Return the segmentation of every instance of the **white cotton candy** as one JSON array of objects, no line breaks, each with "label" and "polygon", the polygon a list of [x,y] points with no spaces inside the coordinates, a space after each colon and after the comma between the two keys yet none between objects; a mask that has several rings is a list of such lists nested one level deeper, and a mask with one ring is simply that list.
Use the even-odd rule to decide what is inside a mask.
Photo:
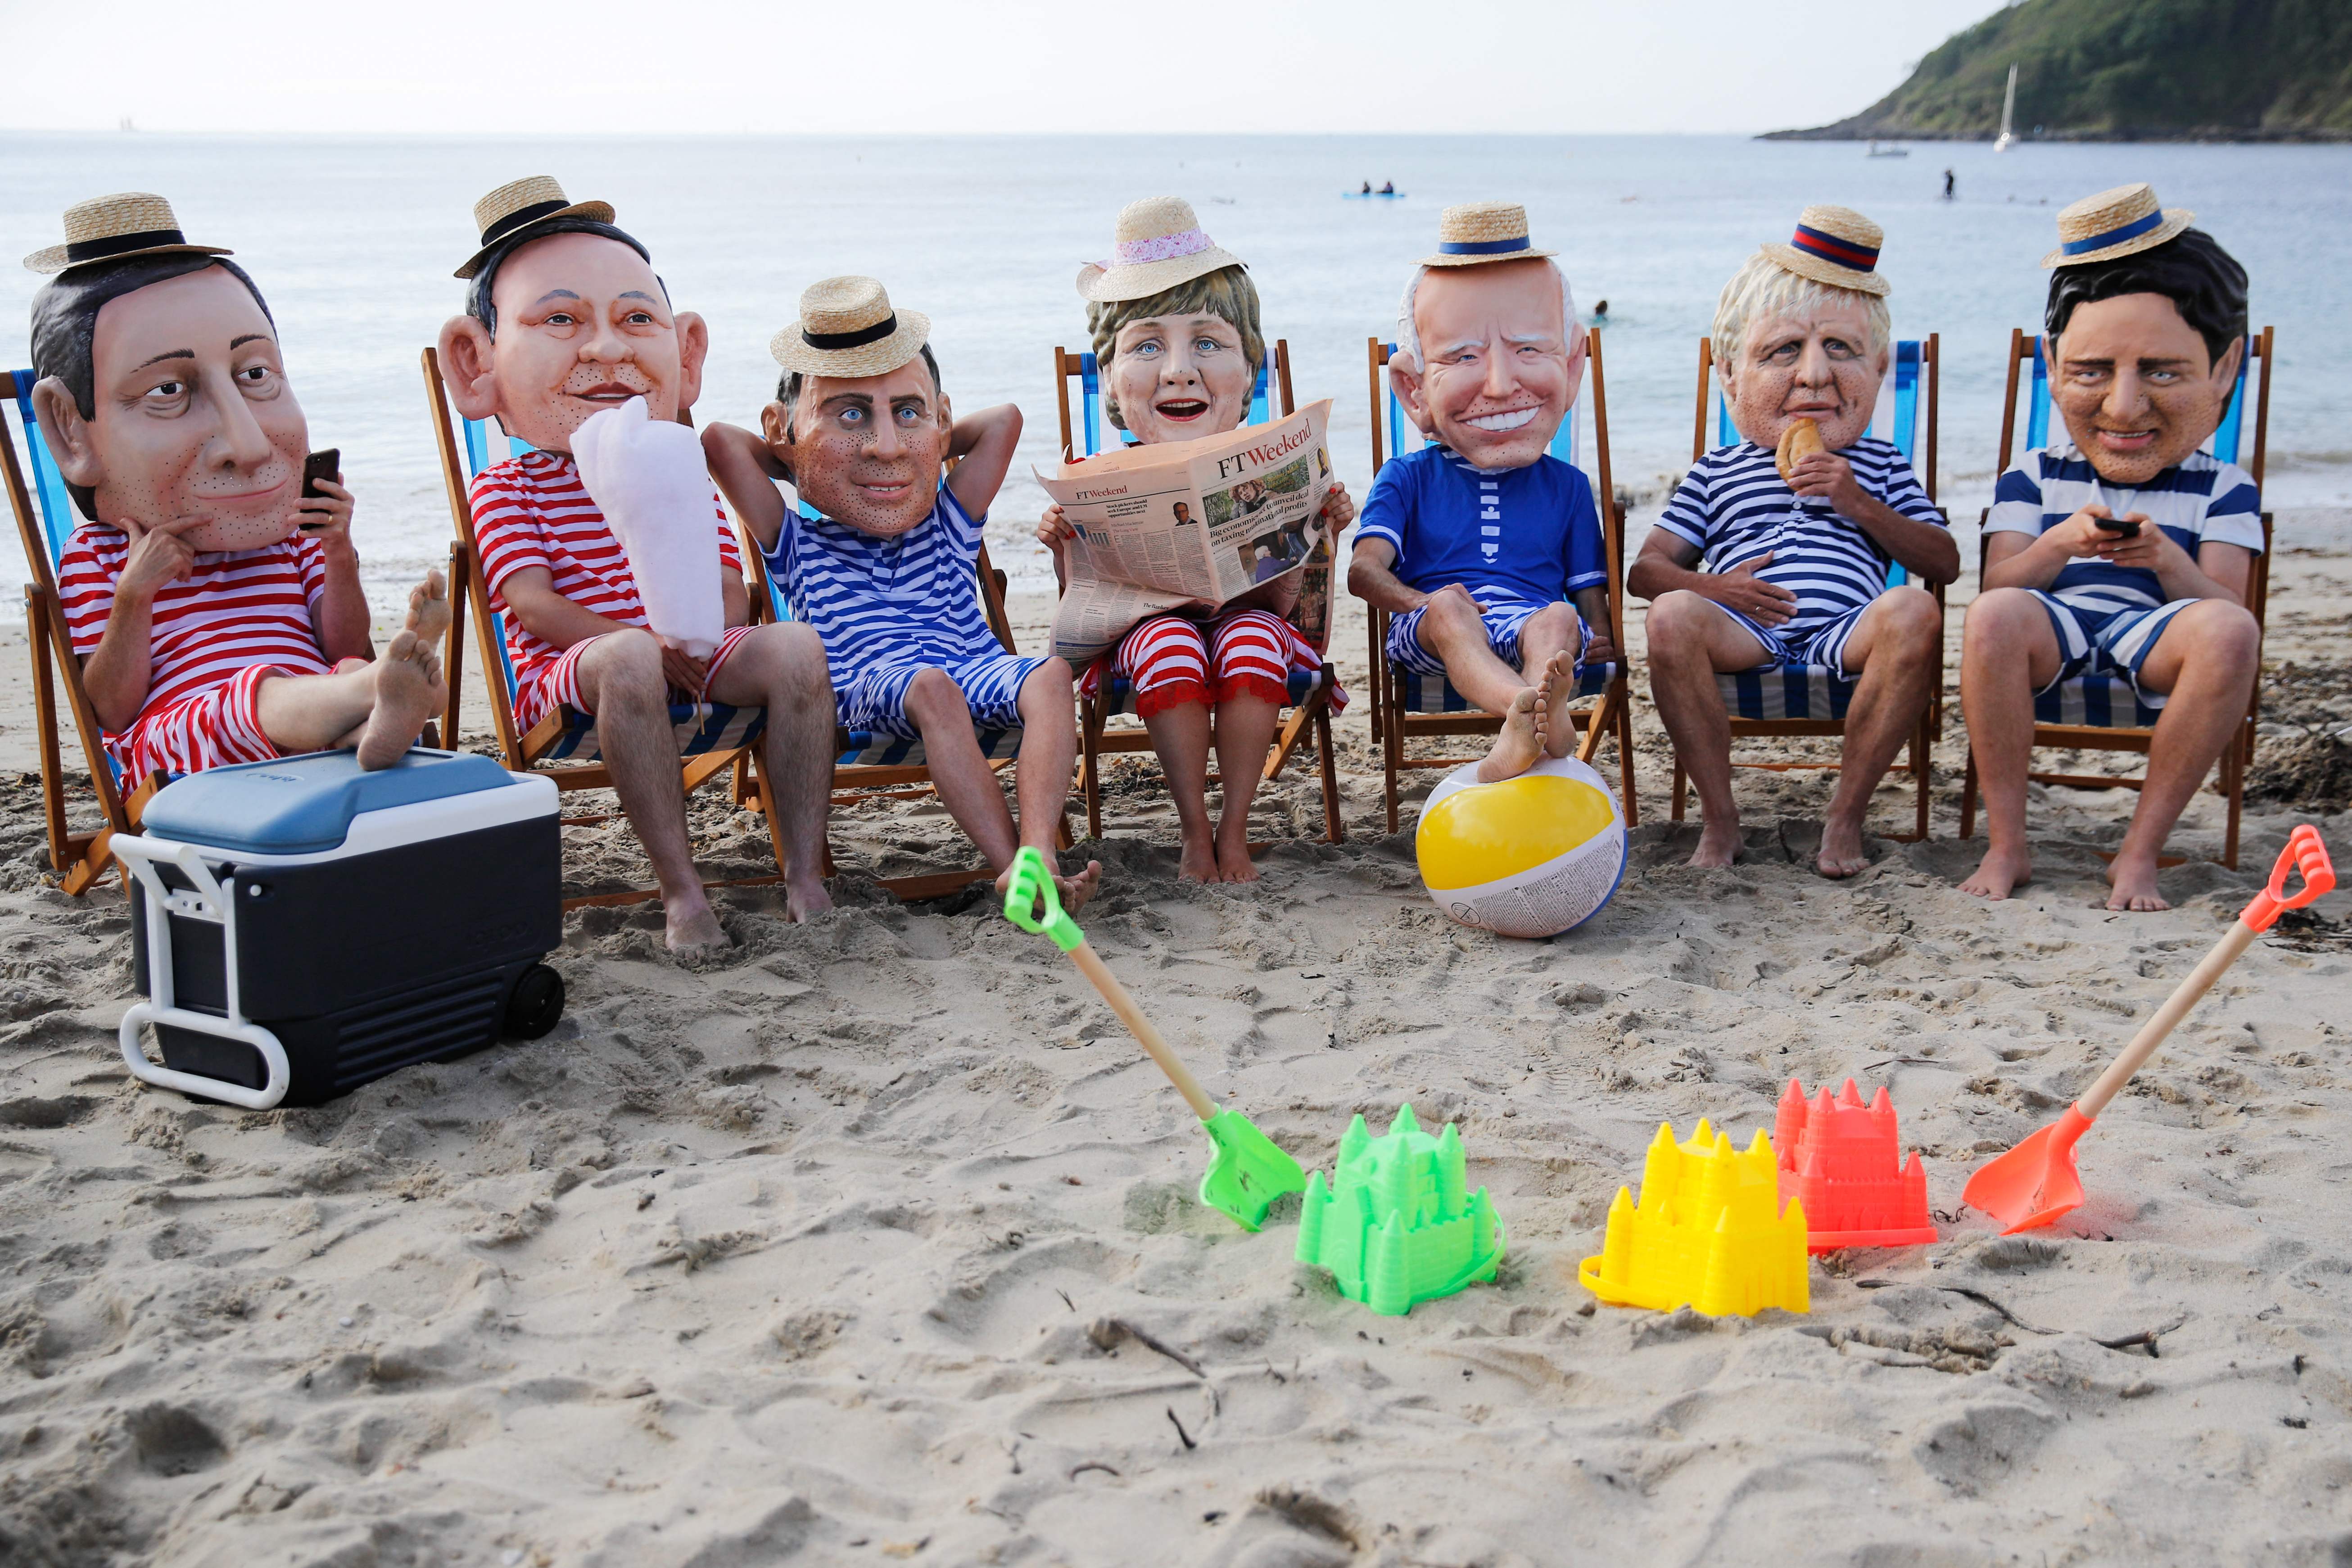
[{"label": "white cotton candy", "polygon": [[573,452],[584,486],[624,549],[652,630],[664,642],[699,660],[715,652],[724,633],[724,608],[712,488],[699,439],[690,426],[652,419],[643,396],[593,416],[572,437]]}]

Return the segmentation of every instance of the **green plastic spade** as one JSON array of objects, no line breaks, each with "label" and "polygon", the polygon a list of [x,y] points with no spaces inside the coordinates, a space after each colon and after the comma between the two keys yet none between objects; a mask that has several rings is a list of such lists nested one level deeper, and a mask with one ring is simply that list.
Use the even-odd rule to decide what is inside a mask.
[{"label": "green plastic spade", "polygon": [[1219,1109],[1139,1008],[1128,992],[1087,942],[1083,931],[1061,907],[1049,867],[1036,848],[1024,847],[1016,857],[1005,896],[1004,917],[1025,931],[1045,933],[1073,959],[1198,1115],[1215,1149],[1200,1187],[1200,1200],[1255,1233],[1274,1203],[1282,1194],[1304,1192],[1307,1182],[1300,1165],[1237,1110]]}]

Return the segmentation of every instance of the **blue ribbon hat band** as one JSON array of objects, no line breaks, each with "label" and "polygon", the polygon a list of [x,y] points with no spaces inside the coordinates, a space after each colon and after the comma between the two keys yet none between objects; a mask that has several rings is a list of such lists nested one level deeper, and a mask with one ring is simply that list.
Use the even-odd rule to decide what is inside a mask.
[{"label": "blue ribbon hat band", "polygon": [[1437,248],[1442,255],[1496,255],[1527,250],[1531,247],[1529,239],[1526,235],[1491,241],[1469,242],[1443,242]]},{"label": "blue ribbon hat band", "polygon": [[2078,256],[2118,245],[2153,230],[2165,221],[2165,215],[2159,208],[2117,228],[2080,240],[2063,243],[2061,248],[2064,255]]}]

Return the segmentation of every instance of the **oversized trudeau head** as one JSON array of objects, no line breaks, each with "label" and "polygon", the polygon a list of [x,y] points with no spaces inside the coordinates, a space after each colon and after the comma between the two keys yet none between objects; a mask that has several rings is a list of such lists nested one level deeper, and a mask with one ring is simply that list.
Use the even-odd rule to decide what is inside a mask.
[{"label": "oversized trudeau head", "polygon": [[2072,438],[2104,479],[2126,486],[2142,484],[2187,458],[2212,434],[2227,407],[2242,360],[2247,325],[2247,276],[2242,266],[2204,232],[2189,226],[2196,215],[2184,209],[2162,209],[2150,185],[2139,184],[2105,191],[2068,206],[2057,216],[2062,245],[2042,262],[2053,270],[2042,348],[2051,370],[2053,395]]},{"label": "oversized trudeau head", "polygon": [[1746,439],[1772,451],[1797,420],[1811,419],[1826,450],[1840,451],[1867,433],[1890,357],[1891,321],[1885,300],[1891,286],[1875,269],[1884,237],[1879,226],[1850,208],[1817,204],[1802,210],[1790,243],[1766,243],[1727,283],[1719,298],[1711,342],[1717,371],[1733,422]]},{"label": "oversized trudeau head", "polygon": [[614,208],[602,202],[570,203],[554,179],[534,175],[498,188],[475,205],[481,247],[455,274],[470,281],[467,311],[445,324],[439,338],[440,368],[455,405],[467,419],[497,418],[505,432],[541,449],[569,453],[572,434],[596,413],[642,395],[654,420],[673,420],[698,398],[708,343],[707,328],[698,314],[675,310],[642,243],[613,225]]},{"label": "oversized trudeau head", "polygon": [[1567,282],[1547,250],[1532,247],[1524,208],[1512,203],[1475,203],[1447,207],[1441,216],[1439,250],[1423,260],[1402,301],[1391,373],[1392,386],[1416,427],[1482,468],[1525,468],[1543,457],[1579,393],[1586,351],[1586,332],[1576,318]]},{"label": "oversized trudeau head", "polygon": [[1105,412],[1113,424],[1147,444],[1227,433],[1247,417],[1255,379],[1266,359],[1256,292],[1241,260],[1209,239],[1189,203],[1170,195],[1133,202],[1118,216],[1112,257],[1082,268],[1077,278],[1103,385]]},{"label": "oversized trudeau head", "polygon": [[190,243],[164,198],[139,192],[82,201],[65,213],[66,242],[26,258],[28,268],[56,276],[36,297],[32,312],[35,409],[48,447],[82,515],[114,527],[193,522],[179,535],[199,552],[262,548],[293,535],[308,436],[306,421],[285,375],[272,319],[256,286],[223,247]]},{"label": "oversized trudeau head", "polygon": [[869,536],[886,538],[908,532],[931,514],[953,419],[928,342],[929,319],[916,311],[894,310],[883,284],[869,278],[845,275],[812,285],[801,298],[798,321],[772,338],[770,351],[783,371],[777,398],[762,411],[762,436],[790,473],[801,499],[827,517]]}]

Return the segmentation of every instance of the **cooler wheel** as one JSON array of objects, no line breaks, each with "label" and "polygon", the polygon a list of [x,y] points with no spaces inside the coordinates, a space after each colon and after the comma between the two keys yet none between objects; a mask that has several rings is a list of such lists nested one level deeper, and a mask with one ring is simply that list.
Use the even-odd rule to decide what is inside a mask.
[{"label": "cooler wheel", "polygon": [[503,1032],[509,1037],[524,1039],[537,1039],[548,1034],[561,1018],[565,1002],[565,987],[561,974],[544,963],[535,963],[518,977],[506,1005]]}]

